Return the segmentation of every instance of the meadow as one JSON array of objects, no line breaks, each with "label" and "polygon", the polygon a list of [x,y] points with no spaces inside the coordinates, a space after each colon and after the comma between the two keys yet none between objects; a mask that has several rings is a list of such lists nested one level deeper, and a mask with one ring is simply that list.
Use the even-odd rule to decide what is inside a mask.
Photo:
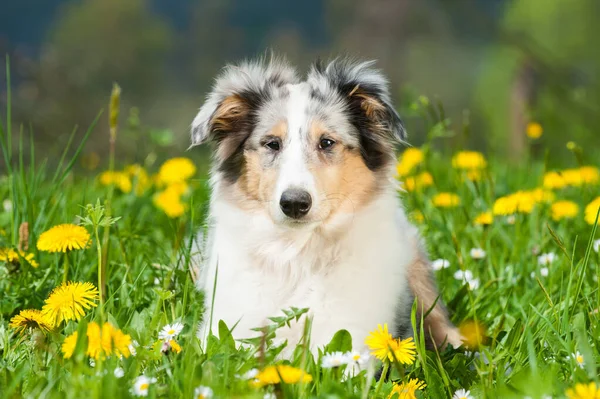
[{"label": "meadow", "polygon": [[[598,371],[600,237],[596,231],[600,199],[600,163],[576,143],[565,142],[563,149],[571,166],[552,170],[546,158],[531,153],[518,165],[508,165],[502,158],[463,149],[449,154],[438,150],[451,133],[446,122],[425,117],[438,112],[424,97],[413,105],[426,119],[428,142],[421,147],[402,150],[398,160],[399,197],[426,239],[443,298],[466,339],[463,347],[427,350],[420,320],[413,314],[414,341],[407,337],[391,338],[382,319],[367,341],[370,353],[353,352],[347,331],[339,331],[317,355],[308,351],[310,320],[305,319],[306,308],[281,309],[260,339],[235,342],[227,325],[221,323],[217,336],[198,337],[198,325],[211,309],[203,309],[204,295],[195,288],[198,254],[192,242],[204,230],[209,192],[205,167],[191,160],[191,154],[149,164],[132,164],[118,157],[118,95],[115,91],[107,114],[111,130],[106,133],[91,126],[83,135],[74,133],[57,166],[50,168],[33,144],[26,155],[23,149],[31,134],[12,127],[9,108],[0,128],[5,173],[0,180],[0,336],[0,397],[63,398],[97,397],[276,398],[600,398]],[[92,174],[81,172],[81,152],[89,135],[103,135],[114,143],[111,152]],[[290,360],[280,360],[273,334],[290,323],[305,323],[307,334]],[[545,125],[532,121],[525,132],[531,148],[543,148]],[[371,295],[370,287],[360,295]],[[381,369],[386,378],[377,378]]]}]

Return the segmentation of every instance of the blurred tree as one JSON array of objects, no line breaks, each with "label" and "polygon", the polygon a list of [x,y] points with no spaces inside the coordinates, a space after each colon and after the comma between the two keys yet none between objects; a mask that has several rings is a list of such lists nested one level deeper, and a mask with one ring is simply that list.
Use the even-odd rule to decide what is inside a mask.
[{"label": "blurred tree", "polygon": [[506,10],[499,34],[499,44],[491,46],[482,68],[474,101],[475,106],[484,115],[494,146],[504,151],[517,160],[523,157],[526,147],[525,125],[530,121],[538,121],[545,126],[544,139],[555,156],[564,152],[564,145],[569,139],[584,144],[598,144],[596,128],[600,123],[600,115],[597,111],[600,101],[600,56],[594,38],[600,37],[600,25],[596,22],[600,12],[600,2],[593,0],[536,0],[520,1],[514,0]]},{"label": "blurred tree", "polygon": [[[21,111],[22,120],[33,124],[38,141],[45,140],[49,144],[60,146],[66,138],[64,134],[76,123],[86,127],[101,108],[106,108],[112,82],[117,81],[124,89],[125,108],[133,104],[148,108],[153,104],[153,96],[161,90],[165,83],[166,68],[172,37],[169,27],[159,18],[151,13],[148,0],[87,0],[68,4],[62,10],[42,48],[39,61],[29,68],[27,74],[20,80],[17,92],[20,96],[15,99],[16,112]],[[104,148],[108,138],[101,134],[96,134],[91,139],[92,144],[99,149]]]}]

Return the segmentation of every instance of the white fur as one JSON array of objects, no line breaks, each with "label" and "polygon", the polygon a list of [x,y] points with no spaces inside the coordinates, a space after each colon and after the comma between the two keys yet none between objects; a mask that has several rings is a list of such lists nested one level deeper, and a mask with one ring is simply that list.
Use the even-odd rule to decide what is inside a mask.
[{"label": "white fur", "polygon": [[[393,191],[382,193],[378,198],[362,210],[340,223],[347,230],[338,241],[328,238],[328,232],[317,232],[310,230],[293,230],[277,226],[265,215],[247,213],[219,199],[219,188],[217,184],[211,210],[213,225],[210,235],[209,257],[200,284],[205,291],[209,308],[214,294],[212,328],[214,333],[221,318],[230,327],[238,323],[233,333],[236,338],[249,338],[257,335],[250,329],[266,325],[267,317],[281,315],[280,309],[292,307],[309,307],[314,320],[312,335],[313,348],[325,345],[339,329],[346,329],[352,334],[354,350],[364,349],[364,338],[380,323],[387,323],[393,331],[402,300],[409,301],[406,274],[407,267],[416,256],[415,249],[411,244],[415,241],[415,229],[408,223]],[[303,325],[299,323],[280,331],[279,337],[287,339],[292,346],[302,335]],[[218,268],[216,291],[212,292]]]},{"label": "white fur", "polygon": [[[274,219],[283,222],[286,218],[279,206],[279,200],[284,191],[291,188],[299,188],[305,190],[310,194],[312,198],[316,198],[317,194],[315,189],[314,178],[307,165],[305,154],[306,146],[303,142],[303,135],[300,133],[308,129],[307,109],[309,104],[308,85],[305,83],[287,85],[289,92],[289,98],[286,109],[287,129],[287,137],[286,141],[283,145],[284,148],[277,183],[271,203],[271,211]],[[316,212],[314,207],[311,212]]]}]

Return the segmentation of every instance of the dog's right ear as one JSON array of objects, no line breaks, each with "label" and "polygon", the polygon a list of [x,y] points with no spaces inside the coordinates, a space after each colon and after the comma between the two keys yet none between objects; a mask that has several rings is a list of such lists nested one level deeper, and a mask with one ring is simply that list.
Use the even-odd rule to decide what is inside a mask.
[{"label": "dog's right ear", "polygon": [[268,61],[247,62],[239,65],[228,65],[217,78],[212,91],[192,123],[191,140],[192,147],[210,141],[216,142],[218,147],[216,155],[218,160],[223,162],[234,153],[254,129],[257,109],[271,98],[274,90],[289,83],[296,83],[298,79],[295,72],[285,61],[272,58]]}]

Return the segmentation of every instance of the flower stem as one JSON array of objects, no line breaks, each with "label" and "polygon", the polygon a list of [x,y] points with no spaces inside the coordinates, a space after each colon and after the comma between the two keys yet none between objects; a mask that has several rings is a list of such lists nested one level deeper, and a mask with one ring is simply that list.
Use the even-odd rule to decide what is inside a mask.
[{"label": "flower stem", "polygon": [[379,380],[373,397],[377,398],[385,380],[390,366],[390,362],[386,361],[381,375]]},{"label": "flower stem", "polygon": [[99,299],[100,303],[99,307],[101,324],[104,322],[104,280],[103,266],[102,257],[102,244],[99,238],[98,226],[94,226],[94,231],[96,239],[97,246],[98,266],[98,281]]},{"label": "flower stem", "polygon": [[68,252],[65,252],[64,257],[64,266],[63,264],[64,269],[63,276],[63,283],[66,283],[68,278],[69,265],[69,261]]}]

